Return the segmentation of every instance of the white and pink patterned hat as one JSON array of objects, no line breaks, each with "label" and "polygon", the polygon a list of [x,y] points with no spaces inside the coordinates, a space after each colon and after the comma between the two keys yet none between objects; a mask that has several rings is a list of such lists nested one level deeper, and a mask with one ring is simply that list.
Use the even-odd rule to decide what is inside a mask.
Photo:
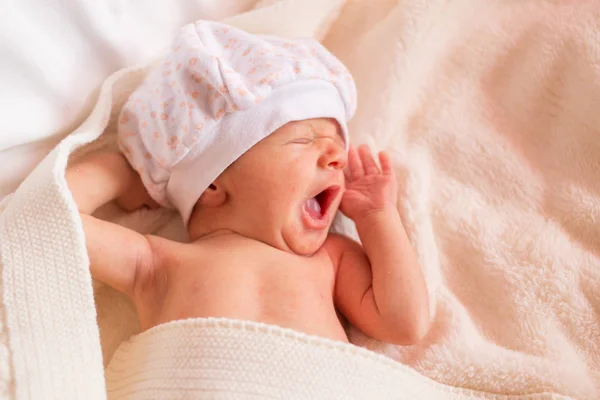
[{"label": "white and pink patterned hat", "polygon": [[286,40],[278,37],[253,35],[218,22],[200,21],[182,28],[173,43],[171,50],[162,62],[131,95],[122,109],[119,119],[119,148],[138,172],[150,195],[161,205],[178,209],[186,226],[195,204],[203,192],[227,167],[258,142],[288,122],[316,118],[335,118],[340,126],[345,140],[348,145],[347,121],[354,115],[356,107],[356,90],[352,77],[342,63],[315,40],[307,39]]}]

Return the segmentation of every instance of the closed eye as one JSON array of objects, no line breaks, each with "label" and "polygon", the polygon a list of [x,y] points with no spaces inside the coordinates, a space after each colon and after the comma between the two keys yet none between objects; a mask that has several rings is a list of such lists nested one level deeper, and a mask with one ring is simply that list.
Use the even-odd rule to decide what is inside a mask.
[{"label": "closed eye", "polygon": [[289,143],[298,144],[310,144],[313,140],[313,138],[298,138],[289,142]]}]

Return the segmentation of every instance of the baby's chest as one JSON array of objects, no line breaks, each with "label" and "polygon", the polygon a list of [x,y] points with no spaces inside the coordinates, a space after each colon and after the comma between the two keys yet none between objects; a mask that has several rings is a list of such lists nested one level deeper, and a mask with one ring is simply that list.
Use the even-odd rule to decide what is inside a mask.
[{"label": "baby's chest", "polygon": [[141,317],[142,324],[145,328],[175,320],[195,318],[218,317],[262,322],[339,340],[347,340],[337,313],[333,298],[335,277],[333,267],[324,260],[282,258],[278,260],[269,259],[265,260],[248,259],[244,263],[216,260],[211,264],[191,264],[172,272],[168,279],[168,287],[152,307],[142,307],[146,310]]},{"label": "baby's chest", "polygon": [[168,296],[173,300],[177,299],[188,304],[193,303],[195,307],[227,307],[256,310],[279,309],[298,310],[332,303],[335,279],[335,273],[328,258],[312,257],[283,256],[279,257],[248,258],[244,260],[223,258],[215,259],[202,265],[179,266],[177,272],[172,274]]}]

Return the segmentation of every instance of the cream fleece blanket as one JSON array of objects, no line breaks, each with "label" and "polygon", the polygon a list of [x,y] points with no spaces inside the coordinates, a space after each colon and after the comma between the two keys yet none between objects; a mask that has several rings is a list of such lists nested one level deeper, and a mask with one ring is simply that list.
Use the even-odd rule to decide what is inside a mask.
[{"label": "cream fleece blanket", "polygon": [[[340,365],[372,365],[373,374],[360,378],[361,368],[339,371],[332,383],[341,389],[353,381],[379,376],[387,385],[371,398],[506,398],[568,397],[594,400],[600,396],[600,269],[600,142],[596,133],[600,127],[600,51],[600,5],[594,2],[491,1],[298,1],[263,2],[264,8],[227,21],[254,32],[324,37],[324,43],[345,62],[357,80],[360,108],[350,127],[353,140],[388,149],[396,156],[405,191],[399,205],[426,272],[434,319],[431,331],[419,346],[402,348],[376,343],[353,331],[350,339],[405,364],[393,364],[373,354],[352,350],[339,352],[321,340],[285,335],[299,366],[317,368],[328,376]],[[107,80],[89,119],[51,153],[3,206],[0,216],[0,266],[2,270],[2,306],[0,310],[0,392],[4,398],[104,399],[102,352],[109,358],[117,344],[136,330],[127,306],[104,287],[97,290],[103,349],[100,344],[83,235],[75,207],[62,177],[69,152],[99,136],[143,71],[120,72]],[[118,216],[108,210],[106,215],[137,228],[177,238],[181,226],[167,215]],[[340,228],[354,236],[351,224],[342,220]],[[269,368],[290,368],[276,363]],[[256,341],[248,334],[246,345]],[[323,363],[309,364],[316,357]]]}]

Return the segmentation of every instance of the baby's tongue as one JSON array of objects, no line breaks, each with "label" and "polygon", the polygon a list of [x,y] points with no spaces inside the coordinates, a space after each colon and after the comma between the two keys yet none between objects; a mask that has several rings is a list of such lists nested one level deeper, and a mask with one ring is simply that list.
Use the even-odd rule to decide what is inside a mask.
[{"label": "baby's tongue", "polygon": [[311,198],[306,201],[306,202],[304,206],[305,209],[312,218],[316,219],[320,219],[321,217],[321,208],[319,203],[315,198]]}]

